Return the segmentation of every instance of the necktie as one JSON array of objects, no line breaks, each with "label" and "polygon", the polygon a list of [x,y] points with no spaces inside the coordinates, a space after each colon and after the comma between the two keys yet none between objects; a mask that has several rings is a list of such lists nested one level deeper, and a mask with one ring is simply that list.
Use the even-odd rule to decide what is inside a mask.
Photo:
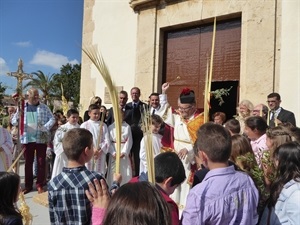
[{"label": "necktie", "polygon": [[153,116],[155,113],[155,109],[153,109],[152,114]]}]

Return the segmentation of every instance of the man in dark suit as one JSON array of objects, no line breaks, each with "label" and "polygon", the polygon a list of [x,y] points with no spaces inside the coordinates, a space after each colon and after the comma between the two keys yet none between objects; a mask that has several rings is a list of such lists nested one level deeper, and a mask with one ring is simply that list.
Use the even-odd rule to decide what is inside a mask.
[{"label": "man in dark suit", "polygon": [[131,127],[133,142],[133,144],[131,150],[131,154],[133,154],[134,166],[135,176],[138,176],[139,174],[140,159],[139,157],[140,147],[140,143],[143,137],[143,132],[141,129],[141,115],[146,107],[148,107],[146,103],[140,101],[140,89],[137,87],[133,87],[130,92],[132,100],[132,102],[127,103],[125,108],[129,109],[125,111],[125,120]]},{"label": "man in dark suit", "polygon": [[[130,117],[129,116],[129,114],[130,113],[126,113],[126,111],[129,110],[129,109],[126,104],[128,100],[128,93],[125,91],[123,90],[119,92],[119,109],[121,109],[124,113],[125,111],[125,113],[124,116],[125,114],[124,120],[129,119],[127,118],[126,119],[126,114],[127,114],[128,114],[127,117]],[[109,110],[108,115],[106,122],[107,126],[108,126],[115,122],[114,121],[113,109],[112,106]]]},{"label": "man in dark suit", "polygon": [[274,127],[279,124],[282,123],[286,123],[288,122],[295,126],[296,126],[296,122],[295,118],[294,113],[291,112],[280,107],[281,100],[281,96],[277,93],[272,93],[267,96],[267,102],[270,109],[270,110],[269,125],[270,127]]}]

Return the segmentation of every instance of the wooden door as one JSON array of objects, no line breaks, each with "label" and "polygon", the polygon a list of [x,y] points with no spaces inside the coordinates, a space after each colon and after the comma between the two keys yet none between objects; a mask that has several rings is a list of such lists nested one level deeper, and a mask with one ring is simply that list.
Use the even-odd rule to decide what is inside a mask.
[{"label": "wooden door", "polygon": [[[180,79],[171,86],[168,92],[168,98],[171,105],[177,107],[178,96],[183,88],[188,87],[194,90],[196,95],[197,107],[200,108],[204,108],[204,89],[205,77],[211,52],[213,28],[213,23],[177,30],[167,31],[164,35],[163,73],[162,82],[170,82],[180,75]],[[215,46],[215,50],[212,82],[235,81],[238,83],[240,76],[240,60],[241,38],[241,18],[217,22]],[[235,108],[237,103],[236,100],[237,93],[231,97],[236,99],[230,103],[230,107]],[[239,89],[235,88],[235,92]]]}]

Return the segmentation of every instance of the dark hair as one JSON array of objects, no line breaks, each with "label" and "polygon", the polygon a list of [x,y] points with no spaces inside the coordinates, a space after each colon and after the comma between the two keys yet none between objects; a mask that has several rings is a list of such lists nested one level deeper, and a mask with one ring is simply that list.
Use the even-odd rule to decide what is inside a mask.
[{"label": "dark hair", "polygon": [[279,195],[282,190],[284,185],[291,180],[295,180],[300,183],[300,144],[294,141],[295,142],[289,142],[282,145],[275,149],[273,156],[278,162],[276,177],[274,181],[271,186],[270,193],[270,200],[269,207],[274,207],[278,199]]},{"label": "dark hair", "polygon": [[69,118],[72,114],[76,114],[79,115],[79,114],[78,110],[74,109],[69,109],[67,112],[67,118]]},{"label": "dark hair", "polygon": [[128,97],[128,93],[126,91],[122,90],[118,93],[121,94],[122,94],[126,96],[127,99]]},{"label": "dark hair", "polygon": [[158,115],[156,114],[152,114],[154,115],[151,115],[152,124],[163,124],[164,123],[162,118]]},{"label": "dark hair", "polygon": [[245,126],[249,127],[252,131],[256,129],[261,135],[265,134],[268,127],[267,123],[265,119],[259,116],[250,116],[252,117],[248,117],[245,121]]},{"label": "dark hair", "polygon": [[136,183],[127,183],[120,187],[115,193],[112,197],[110,201],[102,224],[105,225],[172,225],[170,210],[166,202],[159,191],[151,184],[148,182],[138,182]]},{"label": "dark hair", "polygon": [[63,111],[61,110],[56,110],[55,112],[56,114],[59,113],[62,115],[64,115]]},{"label": "dark hair", "polygon": [[227,130],[222,126],[218,124],[215,124],[211,122],[210,122],[203,124],[199,129],[197,133],[197,138],[196,142],[197,148],[197,154],[199,150],[200,151],[203,151],[212,162],[227,162],[230,156],[231,152],[231,137],[229,131]]},{"label": "dark hair", "polygon": [[185,170],[182,162],[176,153],[172,152],[165,152],[158,155],[154,158],[155,170],[155,180],[157,183],[161,183],[166,179],[170,177],[172,177],[173,178],[171,184],[171,186],[178,185],[180,184],[186,179]]},{"label": "dark hair", "polygon": [[224,125],[224,127],[230,131],[231,133],[235,134],[239,134],[241,130],[240,124],[238,120],[234,119],[231,119],[227,121]]},{"label": "dark hair", "polygon": [[151,96],[155,96],[159,97],[159,93],[154,92],[150,94],[149,98],[153,97]]},{"label": "dark hair", "polygon": [[4,217],[11,216],[15,216],[21,218],[22,218],[22,216],[19,210],[15,207],[15,203],[18,199],[17,198],[19,193],[20,187],[20,177],[18,174],[11,172],[0,172],[0,220],[0,224],[2,224],[2,220],[6,218]]},{"label": "dark hair", "polygon": [[275,93],[271,93],[266,97],[268,98],[272,98],[276,97],[277,100],[281,100],[281,96],[277,93],[273,92]]},{"label": "dark hair", "polygon": [[266,105],[262,104],[261,103],[262,107],[262,113],[266,115],[264,118],[267,119],[266,117],[267,117],[269,110],[269,109]]},{"label": "dark hair", "polygon": [[88,111],[91,112],[92,110],[99,109],[100,111],[100,106],[97,104],[92,104],[90,105],[89,106]]},{"label": "dark hair", "polygon": [[69,160],[72,160],[77,161],[82,153],[86,147],[91,148],[93,143],[93,137],[90,131],[87,130],[82,128],[74,128],[68,131],[67,131],[63,138],[62,143],[64,151],[64,152]]}]

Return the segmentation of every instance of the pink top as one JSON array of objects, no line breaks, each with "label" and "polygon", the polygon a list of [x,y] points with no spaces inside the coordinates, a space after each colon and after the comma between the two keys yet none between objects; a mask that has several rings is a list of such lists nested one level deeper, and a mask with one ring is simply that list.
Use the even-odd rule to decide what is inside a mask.
[{"label": "pink top", "polygon": [[250,142],[257,162],[260,167],[261,167],[261,159],[263,155],[263,152],[267,150],[268,150],[268,148],[266,144],[266,137],[267,137],[265,133],[264,135],[263,135],[259,138],[257,140],[253,141]]},{"label": "pink top", "polygon": [[103,221],[105,215],[106,209],[102,208],[93,207],[92,210],[92,225],[101,225]]}]

